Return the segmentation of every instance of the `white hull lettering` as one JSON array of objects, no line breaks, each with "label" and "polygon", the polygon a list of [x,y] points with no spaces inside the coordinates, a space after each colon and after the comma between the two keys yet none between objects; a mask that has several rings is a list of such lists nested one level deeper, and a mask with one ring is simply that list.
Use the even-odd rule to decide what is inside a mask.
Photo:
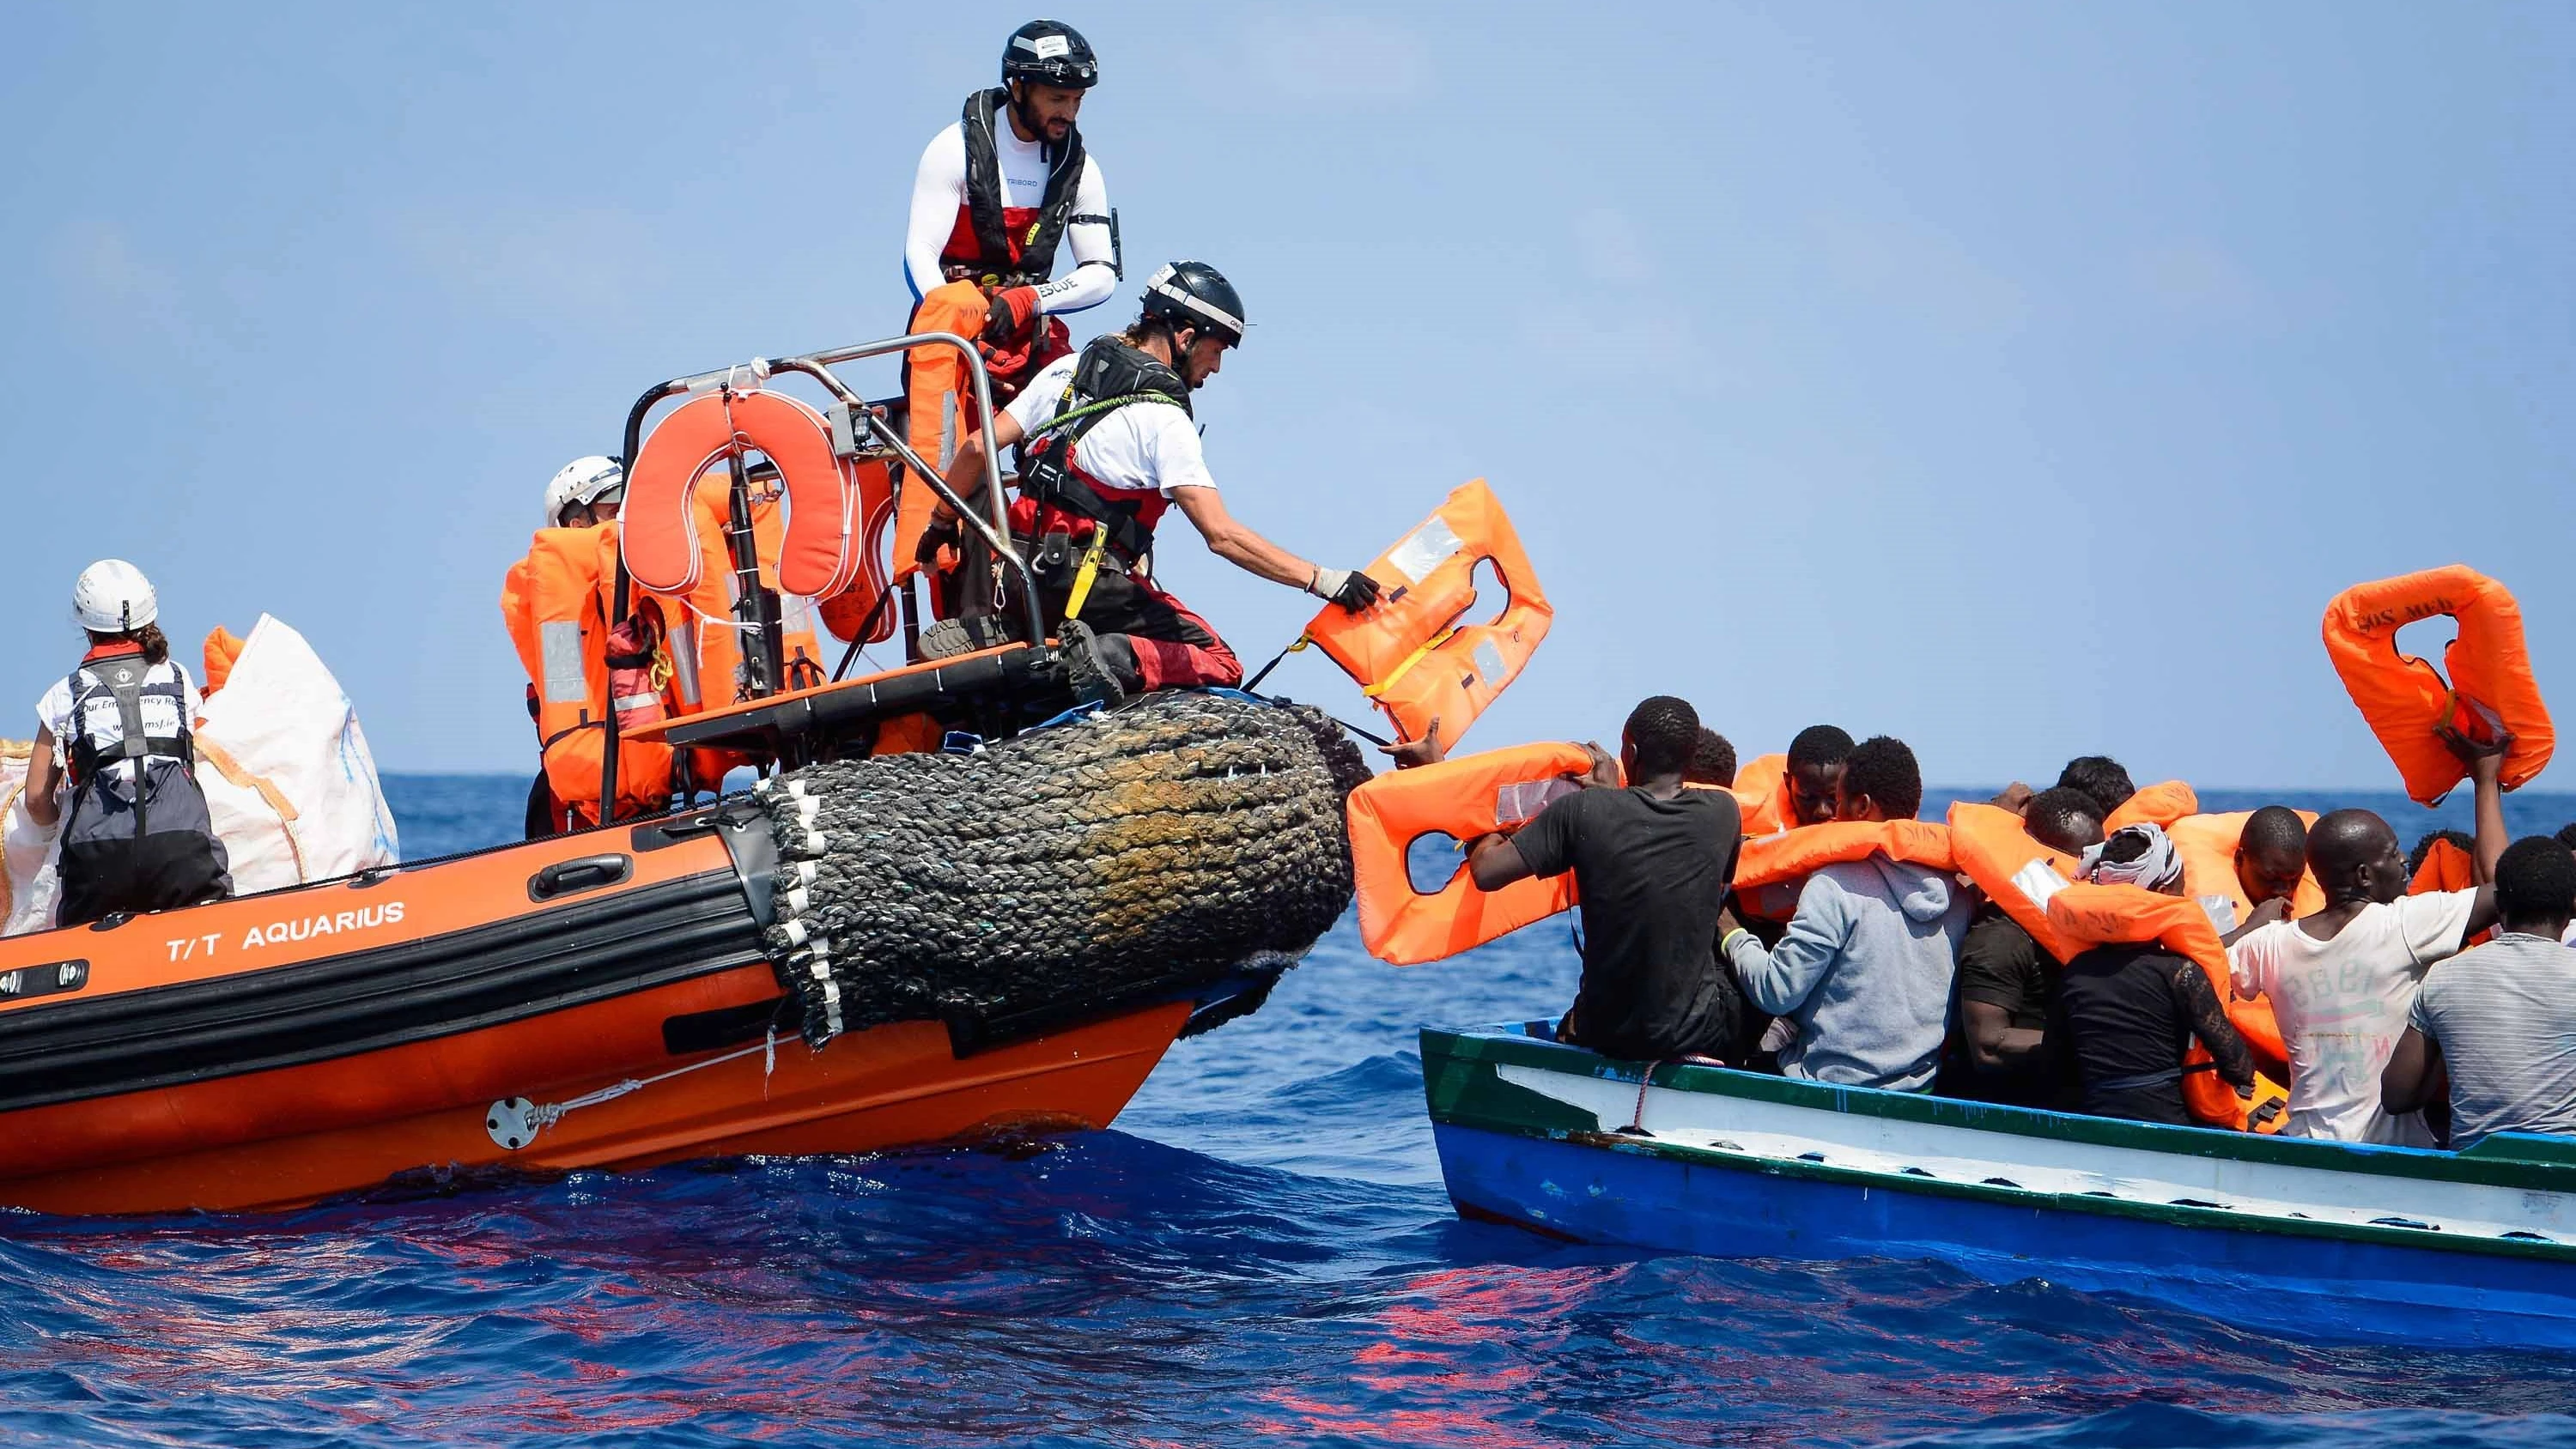
[{"label": "white hull lettering", "polygon": [[241,949],[303,942],[316,938],[398,924],[402,921],[405,909],[404,902],[391,901],[358,909],[327,913],[249,928],[240,942]]}]

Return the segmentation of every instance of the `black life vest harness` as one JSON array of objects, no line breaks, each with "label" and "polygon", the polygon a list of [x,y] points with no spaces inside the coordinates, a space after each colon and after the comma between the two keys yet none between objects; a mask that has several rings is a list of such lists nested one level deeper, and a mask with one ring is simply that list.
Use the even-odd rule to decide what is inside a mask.
[{"label": "black life vest harness", "polygon": [[1191,414],[1190,389],[1177,371],[1115,335],[1103,335],[1086,345],[1058,402],[1058,412],[1017,444],[1021,495],[1039,506],[1039,532],[1045,533],[1050,509],[1089,520],[1121,563],[1132,566],[1152,549],[1153,529],[1141,519],[1142,499],[1113,501],[1079,472],[1074,450],[1086,434],[1119,408],[1142,402],[1170,403]]},{"label": "black life vest harness", "polygon": [[[172,760],[193,777],[194,757],[184,682],[176,666],[166,668],[166,678],[155,680],[139,649],[86,660],[68,676],[72,698],[69,720],[74,737],[63,742],[73,794],[73,815],[105,769],[121,761],[133,761],[137,838],[149,832],[145,813],[149,784],[144,777],[150,759]],[[148,736],[141,707],[147,695],[167,700],[179,727],[176,736]],[[103,699],[114,701],[121,738],[109,740],[91,733],[89,703]],[[71,832],[71,820],[63,822],[67,840]]]},{"label": "black life vest harness", "polygon": [[[1072,213],[1086,157],[1079,131],[1070,127],[1062,144],[1041,143],[1051,165],[1036,219],[1017,239],[1016,250],[1005,215],[1006,201],[995,140],[1001,109],[1010,103],[1007,89],[996,88],[970,93],[964,105],[960,126],[966,152],[966,207],[979,255],[973,258],[943,256],[943,267],[964,269],[964,275],[1005,287],[1041,284],[1052,276],[1056,250]],[[1079,218],[1097,222],[1107,218]]]}]

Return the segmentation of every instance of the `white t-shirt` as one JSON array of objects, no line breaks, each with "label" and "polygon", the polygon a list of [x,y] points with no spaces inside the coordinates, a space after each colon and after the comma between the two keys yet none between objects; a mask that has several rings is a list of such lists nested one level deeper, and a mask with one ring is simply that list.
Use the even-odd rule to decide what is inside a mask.
[{"label": "white t-shirt", "polygon": [[[1168,498],[1179,486],[1216,487],[1205,465],[1199,434],[1189,414],[1173,403],[1141,402],[1120,406],[1091,426],[1076,445],[1073,461],[1079,472],[1108,489],[1159,493]],[[1041,370],[1005,411],[1025,432],[1033,432],[1056,415],[1063,392],[1073,376],[1080,353],[1066,355]]]},{"label": "white t-shirt", "polygon": [[2239,939],[2228,951],[2237,990],[2269,996],[2292,1061],[2287,1135],[2413,1146],[2434,1145],[2420,1115],[2391,1116],[2381,1106],[2380,1077],[2406,1025],[2418,989],[2428,967],[2459,952],[2477,891],[2435,892],[2367,906],[2330,940],[2319,941],[2290,920],[2269,924]]},{"label": "white t-shirt", "polygon": [[[966,206],[966,150],[961,120],[940,131],[925,150],[917,169],[904,252],[905,275],[916,299],[945,282],[939,260]],[[1051,316],[1086,309],[1110,298],[1118,281],[1110,226],[1103,222],[1068,222],[1059,246],[1074,262],[1071,272],[1037,286],[1040,311]],[[995,151],[1006,210],[1032,212],[1042,204],[1050,168],[1042,141],[1022,142],[1008,122],[1007,109],[995,119]],[[1083,174],[1076,184],[1072,215],[1106,218],[1111,213],[1099,164],[1086,150]]]},{"label": "white t-shirt", "polygon": [[[202,699],[185,666],[173,658],[145,670],[146,685],[166,685],[175,677],[185,691],[186,721],[175,718],[168,698],[145,694],[141,701],[141,712],[148,737],[173,738],[184,729],[193,730],[194,720],[202,708]],[[56,742],[57,758],[67,771],[71,743],[81,732],[72,719],[74,694],[69,673],[55,681],[37,704],[38,719]],[[87,709],[88,733],[103,744],[120,743],[124,737],[122,715],[111,695],[93,695]],[[131,774],[131,762],[119,761],[109,767]]]}]

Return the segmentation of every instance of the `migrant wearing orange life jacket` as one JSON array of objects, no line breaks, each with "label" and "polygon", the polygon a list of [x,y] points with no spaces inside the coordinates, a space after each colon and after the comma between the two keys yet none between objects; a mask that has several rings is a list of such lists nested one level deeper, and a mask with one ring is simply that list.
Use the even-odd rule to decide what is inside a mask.
[{"label": "migrant wearing orange life jacket", "polygon": [[1524,825],[1591,767],[1590,755],[1572,744],[1537,744],[1476,754],[1374,776],[1351,793],[1347,810],[1361,936],[1370,954],[1393,965],[1421,964],[1460,953],[1575,905],[1574,874],[1522,879],[1491,893],[1475,887],[1461,861],[1438,892],[1415,890],[1407,858],[1416,840],[1445,835],[1464,846],[1485,834]]},{"label": "migrant wearing orange life jacket", "polygon": [[[2554,750],[2554,728],[2531,671],[2518,604],[2501,584],[2460,564],[2350,587],[2329,604],[2321,630],[2334,669],[2400,773],[2410,798],[2433,806],[2466,777],[2466,765],[2434,732],[2445,724],[2477,740],[2494,740],[2500,732],[2513,736],[2500,777],[2501,788],[2515,790],[2542,771]],[[2439,671],[2427,660],[2398,653],[2395,637],[2405,625],[2439,615],[2451,616],[2459,628]]]},{"label": "migrant wearing orange life jacket", "polygon": [[[1382,589],[1376,605],[1358,613],[1328,604],[1309,623],[1304,634],[1346,671],[1389,718],[1399,742],[1425,739],[1436,724],[1444,747],[1455,744],[1479,715],[1514,681],[1549,631],[1554,614],[1514,527],[1483,479],[1454,489],[1437,511],[1364,569]],[[1461,622],[1478,597],[1478,568],[1489,568],[1509,597],[1491,624]]]},{"label": "migrant wearing orange life jacket", "polygon": [[2080,859],[2043,845],[2028,833],[2022,817],[2000,806],[1959,801],[1951,806],[1947,817],[1956,867],[2009,917],[2026,930],[2046,953],[2063,965],[2083,948],[2066,939],[2049,920],[2048,901],[2080,874]]},{"label": "migrant wearing orange life jacket", "polygon": [[[2245,887],[2236,861],[2246,826],[2254,811],[2188,815],[2161,823],[2185,866],[2185,894],[2205,903],[2217,898],[2226,900],[2240,926],[2250,917],[2255,905]],[[2325,897],[2312,872],[2303,871],[2287,907],[2292,920],[2314,913],[2325,906]],[[2297,811],[2305,824],[2313,826],[2317,818],[2315,812]]]},{"label": "migrant wearing orange life jacket", "polygon": [[[2267,999],[2237,997],[2224,947],[2205,909],[2198,902],[2133,885],[2074,882],[2050,894],[2046,916],[2057,938],[2078,952],[2100,945],[2154,943],[2199,965],[2207,973],[2229,1019],[2258,1060],[2286,1061],[2288,1054]],[[2185,1105],[2195,1118],[2211,1125],[2265,1133],[2276,1132],[2286,1120],[2287,1089],[2259,1070],[2252,1098],[2243,1098],[2217,1072],[2208,1051],[2195,1040],[2184,1056],[2182,1086]]]},{"label": "migrant wearing orange life jacket", "polygon": [[1788,779],[1788,756],[1784,753],[1760,755],[1740,766],[1732,786],[1743,811],[1743,830],[1748,837],[1758,837],[1786,830],[1797,824]]}]

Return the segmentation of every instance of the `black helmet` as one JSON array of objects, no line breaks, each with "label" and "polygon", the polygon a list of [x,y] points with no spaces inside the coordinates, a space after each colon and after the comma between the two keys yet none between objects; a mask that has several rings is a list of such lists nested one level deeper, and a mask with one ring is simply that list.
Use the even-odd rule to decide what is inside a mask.
[{"label": "black helmet", "polygon": [[1012,34],[1003,54],[1001,71],[1004,85],[1021,80],[1074,90],[1088,89],[1098,82],[1096,58],[1087,41],[1070,26],[1058,21],[1042,19],[1026,23]]},{"label": "black helmet", "polygon": [[1243,306],[1234,287],[1213,267],[1198,261],[1176,261],[1160,267],[1146,281],[1143,299],[1143,315],[1168,321],[1176,327],[1192,327],[1220,335],[1233,345],[1240,346],[1245,327]]}]

